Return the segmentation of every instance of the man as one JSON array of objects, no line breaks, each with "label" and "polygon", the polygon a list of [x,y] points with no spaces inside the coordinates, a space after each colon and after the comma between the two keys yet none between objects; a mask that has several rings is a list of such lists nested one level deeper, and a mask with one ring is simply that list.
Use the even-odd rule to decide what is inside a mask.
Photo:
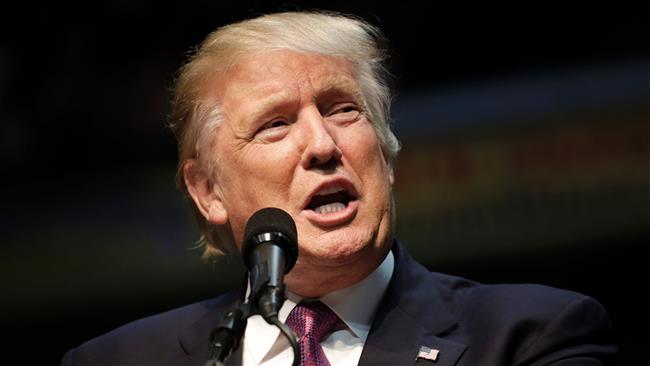
[{"label": "man", "polygon": [[[291,215],[296,222],[300,254],[294,268],[285,278],[289,297],[278,314],[281,321],[291,325],[297,322],[295,314],[312,305],[327,313],[333,324],[315,343],[303,343],[301,359],[315,356],[320,364],[347,365],[406,365],[416,363],[442,365],[609,365],[617,348],[611,344],[610,326],[606,313],[596,301],[576,293],[534,285],[485,285],[428,271],[408,256],[402,245],[394,239],[393,161],[400,147],[388,126],[389,97],[380,32],[362,21],[341,15],[318,13],[277,13],[226,26],[209,35],[179,75],[171,123],[179,141],[179,184],[193,201],[206,246],[206,255],[240,253],[246,220],[260,208],[279,207]],[[209,334],[226,312],[244,299],[247,286],[203,302],[131,323],[67,352],[63,365],[202,365],[208,358]],[[229,364],[262,365],[290,365],[294,357],[290,346],[278,329],[256,316],[249,318],[241,346],[228,360]],[[311,350],[319,355],[304,356]]]}]

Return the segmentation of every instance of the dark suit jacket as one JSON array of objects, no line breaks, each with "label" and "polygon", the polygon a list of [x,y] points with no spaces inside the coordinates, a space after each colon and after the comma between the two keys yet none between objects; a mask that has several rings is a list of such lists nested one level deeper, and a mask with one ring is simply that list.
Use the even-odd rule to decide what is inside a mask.
[{"label": "dark suit jacket", "polygon": [[[613,345],[610,322],[602,306],[593,299],[576,293],[538,285],[484,285],[461,278],[430,272],[411,258],[400,244],[396,243],[393,248],[395,259],[395,271],[384,298],[380,304],[360,359],[360,365],[402,365],[421,364],[434,366],[549,365],[606,365],[612,363],[617,347]],[[208,338],[211,331],[226,311],[232,308],[242,298],[242,290],[236,290],[212,299],[133,322],[85,343],[66,353],[61,365],[203,365],[208,357]],[[416,358],[421,346],[440,350],[436,362]],[[227,362],[233,365],[241,364],[241,346]]]}]

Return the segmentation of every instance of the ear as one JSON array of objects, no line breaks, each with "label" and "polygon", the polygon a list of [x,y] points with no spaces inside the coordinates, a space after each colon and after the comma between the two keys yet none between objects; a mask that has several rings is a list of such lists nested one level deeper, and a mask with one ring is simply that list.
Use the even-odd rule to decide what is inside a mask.
[{"label": "ear", "polygon": [[394,174],[394,170],[392,166],[393,165],[389,166],[389,181],[391,186],[395,185],[394,184],[395,178]]},{"label": "ear", "polygon": [[195,203],[196,206],[208,222],[217,225],[223,225],[227,222],[228,218],[227,212],[223,204],[223,196],[218,186],[202,168],[199,163],[194,159],[188,159],[183,164],[183,178],[189,194]]}]

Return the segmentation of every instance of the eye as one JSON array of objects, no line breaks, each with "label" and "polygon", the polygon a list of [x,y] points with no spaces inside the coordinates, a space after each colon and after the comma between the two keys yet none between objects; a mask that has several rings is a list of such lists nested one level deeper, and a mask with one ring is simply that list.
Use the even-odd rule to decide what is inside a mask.
[{"label": "eye", "polygon": [[259,139],[270,142],[281,139],[288,131],[287,127],[291,124],[285,120],[277,119],[266,123],[261,126],[256,132],[255,136]]},{"label": "eye", "polygon": [[339,113],[346,113],[358,111],[358,109],[353,105],[349,105],[347,106],[342,107],[338,110],[336,111]]},{"label": "eye", "polygon": [[337,123],[346,123],[353,122],[359,119],[361,115],[361,110],[356,104],[352,103],[340,103],[342,104],[337,104],[332,107],[330,112],[325,117]]},{"label": "eye", "polygon": [[288,124],[286,121],[280,120],[277,120],[270,122],[262,126],[262,130],[267,129],[271,129],[280,127],[285,126],[289,125]]},{"label": "eye", "polygon": [[274,119],[269,122],[265,123],[258,129],[257,133],[268,131],[272,131],[276,130],[281,129],[289,125],[289,124],[290,123],[283,119]]}]

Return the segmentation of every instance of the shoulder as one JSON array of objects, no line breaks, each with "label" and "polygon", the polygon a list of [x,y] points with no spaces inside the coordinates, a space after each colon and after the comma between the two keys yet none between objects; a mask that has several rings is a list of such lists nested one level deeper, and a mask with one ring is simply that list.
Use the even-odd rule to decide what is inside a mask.
[{"label": "shoulder", "polygon": [[159,360],[176,357],[183,352],[179,342],[179,336],[184,330],[206,316],[206,314],[224,309],[230,305],[236,297],[236,290],[215,298],[188,305],[134,321],[121,326],[107,333],[94,338],[67,352],[64,357],[61,365],[90,365],[139,364],[144,361]]},{"label": "shoulder", "polygon": [[406,254],[402,248],[398,254],[399,262],[396,272],[396,282],[400,287],[400,291],[395,292],[403,296],[416,299],[429,298],[443,301],[452,313],[461,318],[472,318],[477,315],[496,313],[497,317],[501,316],[511,318],[518,316],[551,316],[573,302],[598,303],[581,293],[538,284],[486,284],[462,277],[431,271]]},{"label": "shoulder", "polygon": [[611,363],[617,351],[611,322],[603,306],[593,298],[580,293],[538,284],[486,284],[460,277],[430,271],[409,256],[399,245],[395,251],[398,258],[391,299],[400,304],[400,309],[423,324],[439,324],[441,319],[447,319],[445,324],[452,324],[439,334],[449,340],[467,346],[463,358],[466,365],[499,365],[503,364],[522,365],[545,365],[560,362],[585,365],[602,365]]},{"label": "shoulder", "polygon": [[538,284],[485,284],[465,278],[431,271],[409,256],[401,245],[396,245],[395,251],[397,262],[391,287],[391,296],[407,307],[412,316],[416,317],[426,303],[438,304],[453,315],[461,325],[471,328],[480,327],[484,329],[498,329],[522,323],[546,324],[570,309],[577,308],[588,310],[586,314],[607,319],[604,309],[597,301],[580,293]]},{"label": "shoulder", "polygon": [[577,292],[557,288],[538,284],[484,284],[466,280],[462,278],[437,274],[438,277],[444,278],[451,292],[450,297],[455,305],[457,314],[461,317],[470,317],[474,315],[489,314],[498,321],[502,318],[535,317],[550,318],[559,313],[570,306],[582,304],[587,307],[600,305],[593,299]]},{"label": "shoulder", "polygon": [[458,317],[462,319],[486,319],[483,323],[503,326],[513,323],[525,323],[532,329],[531,325],[541,325],[549,324],[562,315],[577,309],[584,312],[583,316],[605,317],[598,320],[606,320],[606,314],[602,305],[592,298],[577,292],[536,284],[482,284],[474,283],[469,286],[460,287],[454,291],[453,295]]},{"label": "shoulder", "polygon": [[[446,290],[449,309],[455,314],[459,328],[469,344],[473,344],[475,349],[484,347],[485,353],[481,351],[480,357],[484,359],[489,354],[493,357],[503,357],[515,364],[532,364],[541,360],[546,364],[561,360],[610,360],[617,351],[614,343],[612,326],[606,311],[598,301],[581,293],[537,284],[483,284],[457,277],[434,273],[430,273]],[[498,355],[494,354],[495,350],[503,353]]]},{"label": "shoulder", "polygon": [[586,315],[608,319],[602,305],[592,298],[576,292],[538,284],[487,284],[457,276],[430,271],[407,255],[404,250],[398,247],[399,267],[396,272],[402,290],[395,293],[406,296],[412,301],[442,301],[447,309],[458,319],[470,326],[497,327],[519,322],[531,321],[541,324],[547,323],[569,310],[576,308],[584,310]]}]

